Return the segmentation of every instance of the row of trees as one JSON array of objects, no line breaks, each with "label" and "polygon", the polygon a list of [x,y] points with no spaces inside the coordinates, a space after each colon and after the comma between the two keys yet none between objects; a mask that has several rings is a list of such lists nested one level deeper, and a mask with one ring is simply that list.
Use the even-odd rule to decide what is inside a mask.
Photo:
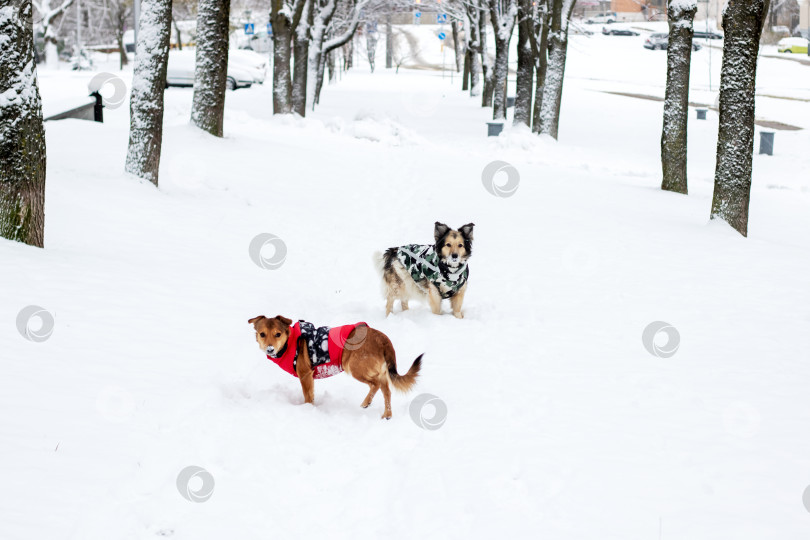
[{"label": "row of trees", "polygon": [[[769,0],[729,0],[723,19],[724,41],[719,104],[719,126],[713,199],[710,218],[724,220],[741,234],[747,236],[754,142],[756,69],[761,34],[769,8]],[[667,59],[667,80],[661,141],[662,189],[686,194],[688,190],[687,179],[687,126],[689,95],[689,81],[693,33],[693,21],[697,8],[696,0],[668,0],[669,40]]]},{"label": "row of trees", "polygon": [[[517,85],[514,123],[529,126],[535,132],[557,137],[568,39],[568,24],[575,0],[449,0],[440,7],[450,15],[457,58],[464,71],[463,86],[474,96],[481,96],[483,106],[492,107],[494,119],[505,119],[509,44],[516,26],[518,33]],[[45,143],[33,52],[33,0],[0,0],[0,40],[8,45],[0,59],[0,153],[0,235],[42,247],[44,236]],[[352,44],[352,38],[362,21],[388,18],[394,12],[412,9],[404,0],[270,0],[270,16],[273,32],[273,111],[278,114],[297,113],[303,115],[318,102],[326,70],[334,71],[334,49]],[[720,124],[712,218],[721,218],[746,235],[753,149],[754,89],[758,44],[768,0],[730,0],[724,19],[725,39],[720,98]],[[162,139],[163,103],[172,16],[172,0],[143,0],[130,101],[131,126],[125,170],[157,185]],[[670,38],[662,147],[663,189],[686,193],[686,125],[694,0],[669,0]],[[228,52],[230,0],[199,0],[197,6],[197,60],[191,123],[216,136],[222,137]],[[492,24],[495,49],[494,62],[489,58],[486,25]],[[385,63],[391,68],[390,38]],[[465,44],[459,43],[462,28]]]}]

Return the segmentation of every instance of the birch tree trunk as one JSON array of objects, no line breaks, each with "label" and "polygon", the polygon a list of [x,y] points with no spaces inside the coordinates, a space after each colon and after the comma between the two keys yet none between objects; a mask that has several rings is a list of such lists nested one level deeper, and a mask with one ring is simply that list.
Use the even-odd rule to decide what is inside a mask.
[{"label": "birch tree trunk", "polygon": [[534,62],[533,53],[530,41],[530,30],[529,21],[531,4],[529,0],[521,0],[519,14],[517,54],[517,73],[515,106],[513,118],[513,125],[521,124],[529,126],[531,121],[531,111],[534,69]]},{"label": "birch tree trunk", "polygon": [[[44,37],[45,47],[45,64],[51,69],[58,69],[58,58],[57,35],[54,26],[57,18],[65,12],[65,10],[73,4],[74,0],[65,0],[56,8],[51,7],[51,0],[33,1],[33,3],[41,17],[41,24]],[[18,3],[14,4],[12,1],[12,5],[22,5]]]},{"label": "birch tree trunk", "polygon": [[292,93],[293,111],[301,116],[306,116],[308,71],[308,61],[310,41],[310,28],[313,22],[314,12],[313,0],[305,0],[301,19],[294,32],[293,71]]},{"label": "birch tree trunk", "polygon": [[669,22],[669,34],[667,52],[667,79],[665,95],[661,143],[662,179],[662,189],[687,194],[687,133],[690,69],[693,34],[693,21],[697,8],[697,3],[690,0],[669,0],[668,12]]},{"label": "birch tree trunk", "polygon": [[719,104],[719,127],[715,179],[711,218],[724,220],[741,234],[747,236],[754,136],[756,67],[759,45],[763,23],[768,10],[768,0],[729,0],[723,19],[724,41]]},{"label": "birch tree trunk", "polygon": [[465,52],[462,47],[460,47],[459,41],[458,24],[456,20],[452,20],[451,25],[454,48],[455,59],[456,67],[456,71],[460,72],[462,68],[462,65],[465,54]]},{"label": "birch tree trunk", "polygon": [[469,90],[470,73],[471,57],[473,53],[468,47],[465,52],[463,60],[462,81],[462,91],[466,91]]},{"label": "birch tree trunk", "polygon": [[549,36],[549,56],[540,115],[540,133],[550,135],[557,140],[567,50],[568,32],[568,24],[575,0],[553,0],[552,9],[552,21]]},{"label": "birch tree trunk", "polygon": [[0,237],[44,248],[44,206],[46,171],[46,152],[40,95],[38,90],[36,67],[34,61],[34,42],[31,21],[33,12],[31,0],[16,2],[9,0],[0,0],[0,43],[4,43],[0,61],[0,154]]},{"label": "birch tree trunk", "polygon": [[386,15],[386,69],[389,69],[393,67],[393,32],[390,13]]},{"label": "birch tree trunk", "polygon": [[467,41],[467,51],[469,59],[470,95],[477,96],[481,94],[481,49],[482,45],[480,20],[482,13],[477,7],[471,4],[465,4],[465,9],[467,16],[467,25],[466,29]]},{"label": "birch tree trunk", "polygon": [[494,70],[487,50],[486,31],[486,12],[481,10],[479,20],[479,33],[481,46],[480,51],[482,67],[483,86],[482,91],[482,107],[492,107],[493,93],[494,88],[493,83],[493,74]]},{"label": "birch tree trunk", "polygon": [[161,151],[165,86],[170,35],[171,7],[171,0],[143,0],[141,4],[140,22],[133,75],[132,89],[130,99],[130,125],[129,142],[125,168],[127,172],[149,181],[157,186]]},{"label": "birch tree trunk", "polygon": [[284,8],[284,0],[271,0],[271,20],[273,36],[273,114],[288,114],[292,112],[292,81],[290,65],[291,56],[292,22]]},{"label": "birch tree trunk", "polygon": [[535,65],[535,97],[533,111],[532,131],[535,133],[540,133],[540,115],[542,106],[548,62],[548,39],[551,13],[549,7],[550,0],[545,0],[537,7],[532,20],[532,31],[531,38],[534,49]]},{"label": "birch tree trunk", "polygon": [[508,69],[508,55],[509,47],[517,14],[517,0],[506,0],[502,2],[498,0],[489,0],[490,17],[493,28],[495,42],[496,54],[493,76],[493,120],[506,119],[506,101]]},{"label": "birch tree trunk", "polygon": [[227,77],[230,0],[199,0],[198,4],[196,50],[195,78],[191,120],[193,124],[217,137],[223,137],[223,123]]},{"label": "birch tree trunk", "polygon": [[506,88],[508,72],[508,52],[509,40],[500,39],[496,36],[495,40],[496,54],[492,81],[493,93],[492,97],[493,115],[493,120],[501,120],[506,118]]}]

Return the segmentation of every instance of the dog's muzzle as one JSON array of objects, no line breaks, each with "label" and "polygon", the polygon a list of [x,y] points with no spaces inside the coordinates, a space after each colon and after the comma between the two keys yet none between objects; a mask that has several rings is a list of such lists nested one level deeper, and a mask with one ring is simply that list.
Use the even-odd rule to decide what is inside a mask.
[{"label": "dog's muzzle", "polygon": [[269,346],[266,348],[266,352],[268,356],[275,357],[275,350],[273,346]]}]

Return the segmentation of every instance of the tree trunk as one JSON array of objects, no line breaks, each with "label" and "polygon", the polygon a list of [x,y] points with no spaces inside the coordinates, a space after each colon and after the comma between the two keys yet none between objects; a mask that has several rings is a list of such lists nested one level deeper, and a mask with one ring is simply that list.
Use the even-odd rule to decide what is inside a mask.
[{"label": "tree trunk", "polygon": [[393,31],[391,21],[391,15],[387,13],[386,18],[386,68],[389,69],[393,67],[393,56],[394,52],[393,41]]},{"label": "tree trunk", "polygon": [[493,120],[501,120],[506,118],[506,90],[508,71],[508,54],[509,40],[501,39],[496,36],[495,41],[496,49],[496,53],[492,84],[493,88]]},{"label": "tree trunk", "polygon": [[217,137],[223,137],[223,122],[227,76],[229,33],[229,20],[230,0],[198,0],[196,61],[194,91],[191,118],[193,124]]},{"label": "tree trunk", "polygon": [[667,74],[661,142],[662,179],[662,189],[687,194],[687,130],[689,86],[693,31],[693,20],[698,7],[696,3],[689,4],[680,0],[671,0],[668,7],[669,27],[669,34],[667,52]]},{"label": "tree trunk", "polygon": [[532,130],[535,134],[540,132],[540,115],[542,106],[548,62],[548,39],[551,15],[548,6],[548,0],[542,4],[542,10],[534,22],[535,34],[533,39],[537,48],[535,52],[535,71],[536,77]]},{"label": "tree trunk", "polygon": [[34,43],[31,22],[33,10],[31,0],[21,0],[15,9],[6,2],[0,13],[0,42],[4,43],[0,61],[0,95],[5,103],[0,106],[0,237],[44,248],[44,205],[46,173],[46,152],[41,103],[34,60]]},{"label": "tree trunk", "polygon": [[306,22],[300,22],[294,33],[295,37],[294,44],[292,95],[293,111],[303,117],[306,115],[308,70],[308,63],[310,39],[310,35],[309,30],[312,24],[314,15],[313,0],[305,0],[302,16],[301,20]]},{"label": "tree trunk", "polygon": [[273,0],[271,18],[273,38],[273,114],[288,114],[292,112],[292,83],[290,66],[292,31],[290,19],[282,9],[284,3],[283,0]]},{"label": "tree trunk", "polygon": [[550,50],[540,115],[540,133],[550,135],[557,140],[558,133],[560,110],[567,50],[568,32],[568,23],[575,0],[553,0],[552,21],[549,37],[549,46]]},{"label": "tree trunk", "polygon": [[462,91],[467,91],[469,88],[470,74],[471,56],[473,55],[472,51],[468,48],[465,53],[463,61],[462,82]]},{"label": "tree trunk", "polygon": [[171,0],[143,0],[141,4],[140,21],[130,101],[130,127],[129,142],[125,168],[127,172],[149,181],[157,186],[161,153],[164,99],[170,34]]},{"label": "tree trunk", "polygon": [[370,67],[371,72],[373,73],[375,68],[376,58],[376,50],[378,39],[377,34],[373,32],[369,32],[367,28],[366,33],[367,55]]},{"label": "tree trunk", "polygon": [[123,33],[116,32],[116,38],[119,49],[119,69],[123,70],[123,66],[128,65],[128,56],[126,51],[126,47],[123,40]]},{"label": "tree trunk", "polygon": [[520,21],[518,28],[517,65],[517,73],[515,107],[513,117],[513,125],[523,124],[529,127],[531,120],[531,113],[534,67],[534,60],[529,35],[530,31],[528,22],[530,3],[525,0],[520,3],[526,7],[526,11],[521,10]]},{"label": "tree trunk", "polygon": [[743,235],[747,236],[754,136],[755,104],[755,82],[758,52],[763,22],[768,10],[768,0],[730,0],[723,16],[724,41],[719,104],[719,127],[714,191],[711,214],[712,219],[722,219]]},{"label": "tree trunk", "polygon": [[462,68],[463,58],[464,60],[465,53],[459,45],[459,41],[458,24],[456,20],[452,20],[451,23],[452,34],[454,46],[454,50],[456,63],[456,71],[460,72]]},{"label": "tree trunk", "polygon": [[[177,44],[177,49],[182,51],[182,34],[178,25],[175,19],[173,17],[172,22],[174,28]],[[198,12],[198,25],[199,23],[199,10]],[[229,0],[228,1],[229,4]]]},{"label": "tree trunk", "polygon": [[[477,22],[483,14],[474,7],[468,11],[469,26],[468,53],[470,61],[470,96],[479,96],[482,90],[480,77],[481,69],[481,62],[480,49],[482,43],[480,33],[481,28]],[[478,18],[474,17],[477,13]]]},{"label": "tree trunk", "polygon": [[481,11],[479,19],[479,33],[481,46],[480,51],[482,67],[483,86],[482,93],[482,107],[487,107],[492,106],[493,94],[493,69],[491,61],[487,51],[486,38],[486,19],[485,12]]}]

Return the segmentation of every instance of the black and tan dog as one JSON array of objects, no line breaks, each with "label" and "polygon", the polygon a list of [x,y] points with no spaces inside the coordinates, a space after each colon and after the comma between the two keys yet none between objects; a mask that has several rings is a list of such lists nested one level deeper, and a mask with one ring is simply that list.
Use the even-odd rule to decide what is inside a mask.
[{"label": "black and tan dog", "polygon": [[415,384],[421,365],[422,354],[417,358],[404,376],[397,373],[395,350],[390,340],[385,334],[362,323],[337,327],[316,327],[305,321],[299,321],[293,325],[291,320],[279,315],[272,319],[261,315],[247,321],[254,326],[259,347],[270,359],[285,371],[299,378],[306,403],[314,403],[314,380],[329,377],[344,371],[369,386],[369,393],[360,406],[367,408],[378,390],[382,390],[385,406],[382,418],[391,419],[391,386],[402,392],[408,392]]},{"label": "black and tan dog", "polygon": [[377,254],[377,263],[381,267],[386,303],[386,316],[392,312],[395,300],[400,299],[403,311],[409,309],[408,300],[427,297],[432,313],[441,314],[441,299],[449,299],[454,317],[463,318],[462,306],[469,275],[468,261],[472,251],[473,231],[474,223],[469,223],[455,230],[440,222],[436,222],[434,230],[435,245],[422,245],[414,244],[390,248],[383,254]]}]

